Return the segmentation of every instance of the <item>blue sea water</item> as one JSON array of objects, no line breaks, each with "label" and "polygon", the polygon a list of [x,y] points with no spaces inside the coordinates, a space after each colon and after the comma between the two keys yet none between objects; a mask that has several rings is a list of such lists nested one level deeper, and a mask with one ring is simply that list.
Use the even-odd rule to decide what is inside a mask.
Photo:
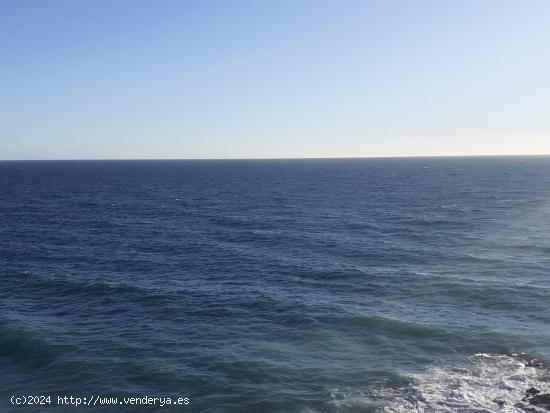
[{"label": "blue sea water", "polygon": [[12,406],[10,398],[13,394],[42,395],[182,396],[191,400],[186,406],[140,406],[82,407],[78,410],[123,412],[322,412],[523,412],[522,395],[529,386],[548,390],[550,351],[550,157],[446,157],[385,159],[181,161],[46,161],[0,162],[0,411],[75,411],[57,406]]}]

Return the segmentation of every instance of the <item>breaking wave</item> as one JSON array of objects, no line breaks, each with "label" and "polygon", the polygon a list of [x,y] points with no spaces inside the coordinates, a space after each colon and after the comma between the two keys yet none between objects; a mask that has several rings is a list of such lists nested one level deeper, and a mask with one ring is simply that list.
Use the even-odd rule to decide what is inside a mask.
[{"label": "breaking wave", "polygon": [[528,359],[526,355],[502,355],[481,353],[468,358],[472,365],[462,368],[450,366],[433,368],[423,373],[412,376],[410,384],[400,389],[384,389],[373,393],[374,399],[382,399],[391,400],[381,410],[386,413],[415,412],[493,412],[506,413],[529,412],[548,412],[550,407],[547,403],[550,401],[550,374],[546,368],[535,360]]}]

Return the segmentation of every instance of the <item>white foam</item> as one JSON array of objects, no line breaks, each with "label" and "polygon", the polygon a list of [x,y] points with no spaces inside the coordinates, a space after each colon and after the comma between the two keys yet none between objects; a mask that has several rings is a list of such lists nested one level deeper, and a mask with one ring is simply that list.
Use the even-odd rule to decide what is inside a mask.
[{"label": "white foam", "polygon": [[542,368],[530,365],[520,358],[511,356],[490,354],[478,354],[469,358],[473,366],[467,369],[449,366],[444,368],[432,368],[424,373],[411,376],[411,386],[397,390],[385,389],[375,392],[375,397],[390,400],[381,410],[387,413],[418,412],[424,413],[453,412],[469,413],[494,412],[503,413],[546,412],[550,411],[540,406],[535,406],[524,400],[526,390],[533,387],[544,393],[550,393],[549,373]]}]

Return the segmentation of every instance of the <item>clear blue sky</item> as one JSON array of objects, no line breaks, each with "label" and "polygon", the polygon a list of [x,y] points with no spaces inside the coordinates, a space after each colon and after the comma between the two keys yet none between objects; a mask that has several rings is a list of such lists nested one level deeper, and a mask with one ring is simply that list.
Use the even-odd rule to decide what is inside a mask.
[{"label": "clear blue sky", "polygon": [[0,0],[0,159],[129,158],[210,158],[311,157],[550,153],[550,0],[361,1],[256,0],[252,1],[88,0]]}]

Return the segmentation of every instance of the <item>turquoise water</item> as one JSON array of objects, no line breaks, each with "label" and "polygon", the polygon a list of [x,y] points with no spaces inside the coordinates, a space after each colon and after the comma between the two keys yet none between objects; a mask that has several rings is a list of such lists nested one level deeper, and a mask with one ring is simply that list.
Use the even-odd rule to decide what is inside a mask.
[{"label": "turquoise water", "polygon": [[[335,412],[416,411],[507,412],[524,411],[521,400],[527,387],[547,389],[550,352],[550,157],[486,157],[472,158],[221,161],[104,161],[0,162],[0,411],[35,411],[29,406],[12,406],[12,394],[95,396],[186,396],[191,403],[184,406],[142,406],[78,407],[89,411],[278,412]],[[72,407],[41,406],[39,411],[74,411]]]}]

